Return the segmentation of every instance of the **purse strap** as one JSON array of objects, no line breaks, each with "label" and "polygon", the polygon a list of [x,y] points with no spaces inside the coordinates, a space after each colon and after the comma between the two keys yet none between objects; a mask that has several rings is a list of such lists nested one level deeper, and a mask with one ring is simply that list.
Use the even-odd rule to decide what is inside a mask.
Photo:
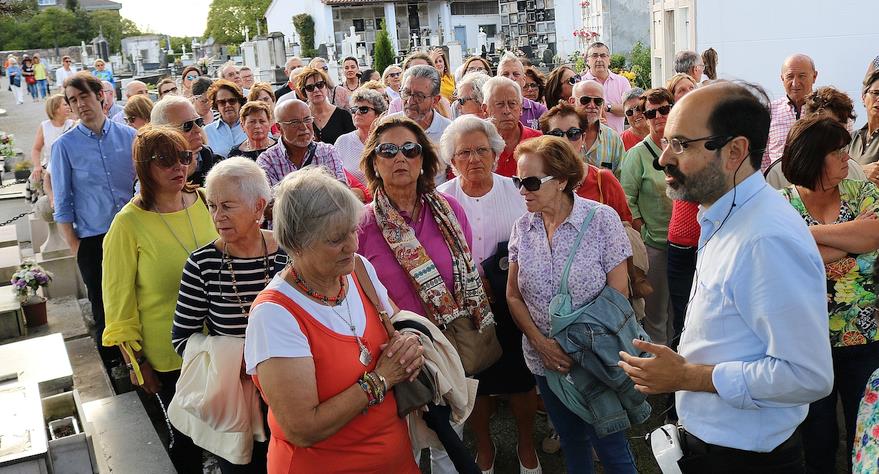
[{"label": "purse strap", "polygon": [[362,260],[358,255],[355,259],[355,264],[354,273],[358,283],[368,299],[378,313],[381,321],[389,337],[393,336],[395,330],[389,316],[379,301],[375,288]]},{"label": "purse strap", "polygon": [[570,271],[574,258],[580,246],[582,240],[592,220],[597,209],[597,206],[592,208],[584,219],[577,237],[572,247],[562,274],[559,291],[563,294],[569,294],[568,284],[567,284]]}]

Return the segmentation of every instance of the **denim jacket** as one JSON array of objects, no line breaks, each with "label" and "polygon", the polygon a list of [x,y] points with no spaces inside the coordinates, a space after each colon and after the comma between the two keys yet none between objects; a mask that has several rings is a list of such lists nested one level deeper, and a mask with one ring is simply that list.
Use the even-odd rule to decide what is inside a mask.
[{"label": "denim jacket", "polygon": [[[599,437],[622,431],[647,420],[651,412],[646,395],[636,390],[632,381],[618,365],[620,351],[646,358],[647,353],[640,353],[631,342],[636,338],[649,341],[649,337],[638,322],[628,299],[610,286],[606,286],[594,300],[578,308],[573,307],[567,284],[570,260],[563,273],[559,293],[553,299],[550,305],[552,320],[551,335],[575,362],[568,375],[563,375],[555,371],[546,371],[547,382],[554,394],[571,410],[592,426]],[[588,218],[581,230],[581,237],[588,224]]]}]

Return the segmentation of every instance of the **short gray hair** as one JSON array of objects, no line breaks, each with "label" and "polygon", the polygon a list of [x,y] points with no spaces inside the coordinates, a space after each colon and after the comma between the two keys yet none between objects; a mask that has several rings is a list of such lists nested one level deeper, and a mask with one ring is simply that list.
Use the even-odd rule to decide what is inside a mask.
[{"label": "short gray hair", "polygon": [[178,95],[166,95],[163,99],[155,103],[151,112],[150,123],[154,125],[177,125],[171,123],[167,118],[167,109],[185,104],[192,106],[190,100]]},{"label": "short gray hair", "polygon": [[435,67],[427,65],[416,65],[418,66],[413,66],[403,72],[402,81],[405,84],[408,79],[413,78],[420,78],[429,79],[432,84],[431,91],[431,96],[436,98],[440,93],[440,77],[438,72]]},{"label": "short gray hair", "polygon": [[509,51],[506,51],[501,57],[499,61],[496,69],[499,70],[503,66],[508,63],[514,62],[519,64],[524,70],[524,65],[520,59],[516,55]]},{"label": "short gray hair", "polygon": [[458,90],[460,91],[461,86],[470,85],[473,90],[473,95],[481,105],[484,101],[483,89],[484,85],[491,77],[484,73],[477,73],[470,73],[465,75],[457,85]]},{"label": "short gray hair", "polygon": [[267,205],[271,200],[272,196],[268,180],[264,170],[251,159],[241,156],[236,156],[222,160],[212,167],[205,179],[205,187],[209,198],[214,185],[219,180],[228,180],[236,186],[235,193],[245,202],[254,207],[261,197]]},{"label": "short gray hair", "polygon": [[681,51],[676,54],[674,60],[674,69],[676,73],[685,73],[689,74],[692,69],[696,66],[699,61],[701,61],[701,57],[695,51],[684,50],[686,51]]},{"label": "short gray hair", "polygon": [[322,166],[308,166],[285,177],[276,187],[273,211],[273,224],[276,240],[288,255],[293,255],[296,251],[308,248],[329,232],[342,228],[352,232],[358,225],[364,206],[349,188],[328,173]]},{"label": "short gray hair", "polygon": [[625,94],[623,99],[623,103],[627,102],[633,99],[638,99],[644,94],[645,90],[639,87],[634,87]]},{"label": "short gray hair", "polygon": [[384,99],[383,95],[376,90],[360,87],[353,92],[349,100],[349,106],[354,106],[357,101],[365,101],[370,103],[375,110],[376,115],[386,112],[388,105]]},{"label": "short gray hair", "polygon": [[513,87],[517,93],[521,104],[523,98],[521,88],[518,83],[508,78],[501,76],[497,76],[491,78],[485,82],[482,88],[482,91],[484,103],[488,103],[498,88],[505,87]]},{"label": "short gray hair", "polygon": [[489,121],[485,120],[473,115],[468,114],[456,118],[445,130],[440,140],[439,147],[440,154],[446,165],[451,166],[456,175],[459,174],[453,163],[453,158],[455,150],[455,146],[459,141],[461,135],[473,132],[481,132],[485,134],[495,155],[494,165],[492,171],[497,167],[497,159],[503,151],[505,147],[505,143],[497,131],[496,127]]}]

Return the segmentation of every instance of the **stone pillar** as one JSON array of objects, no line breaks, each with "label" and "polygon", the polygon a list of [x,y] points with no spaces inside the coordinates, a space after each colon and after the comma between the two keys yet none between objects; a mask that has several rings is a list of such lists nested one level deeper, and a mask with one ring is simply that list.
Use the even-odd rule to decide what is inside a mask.
[{"label": "stone pillar", "polygon": [[75,259],[72,255],[52,258],[47,255],[45,256],[41,253],[37,253],[35,256],[36,263],[53,274],[53,280],[48,287],[43,289],[45,296],[49,298],[72,296],[79,298],[86,295],[80,291],[79,276],[79,270]]},{"label": "stone pillar", "polygon": [[451,23],[451,15],[450,4],[447,0],[440,2],[440,22],[442,27],[443,37],[441,40],[444,45],[454,39],[454,32]]},{"label": "stone pillar", "polygon": [[449,63],[448,67],[450,71],[454,71],[463,63],[464,57],[464,52],[461,44],[457,41],[451,41],[446,43],[446,45],[448,48],[448,57]]},{"label": "stone pillar", "polygon": [[397,32],[396,15],[394,2],[387,2],[384,4],[385,18],[385,26],[390,37],[391,43],[394,49],[394,53],[398,55],[400,48]]}]

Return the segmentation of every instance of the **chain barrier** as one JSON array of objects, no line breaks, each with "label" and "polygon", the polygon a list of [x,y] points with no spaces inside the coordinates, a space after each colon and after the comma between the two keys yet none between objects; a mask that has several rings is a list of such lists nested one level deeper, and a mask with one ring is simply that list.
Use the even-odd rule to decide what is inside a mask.
[{"label": "chain barrier", "polygon": [[33,211],[29,211],[20,214],[4,222],[0,223],[0,227],[2,227],[10,224],[22,218],[31,214],[33,214]]}]

